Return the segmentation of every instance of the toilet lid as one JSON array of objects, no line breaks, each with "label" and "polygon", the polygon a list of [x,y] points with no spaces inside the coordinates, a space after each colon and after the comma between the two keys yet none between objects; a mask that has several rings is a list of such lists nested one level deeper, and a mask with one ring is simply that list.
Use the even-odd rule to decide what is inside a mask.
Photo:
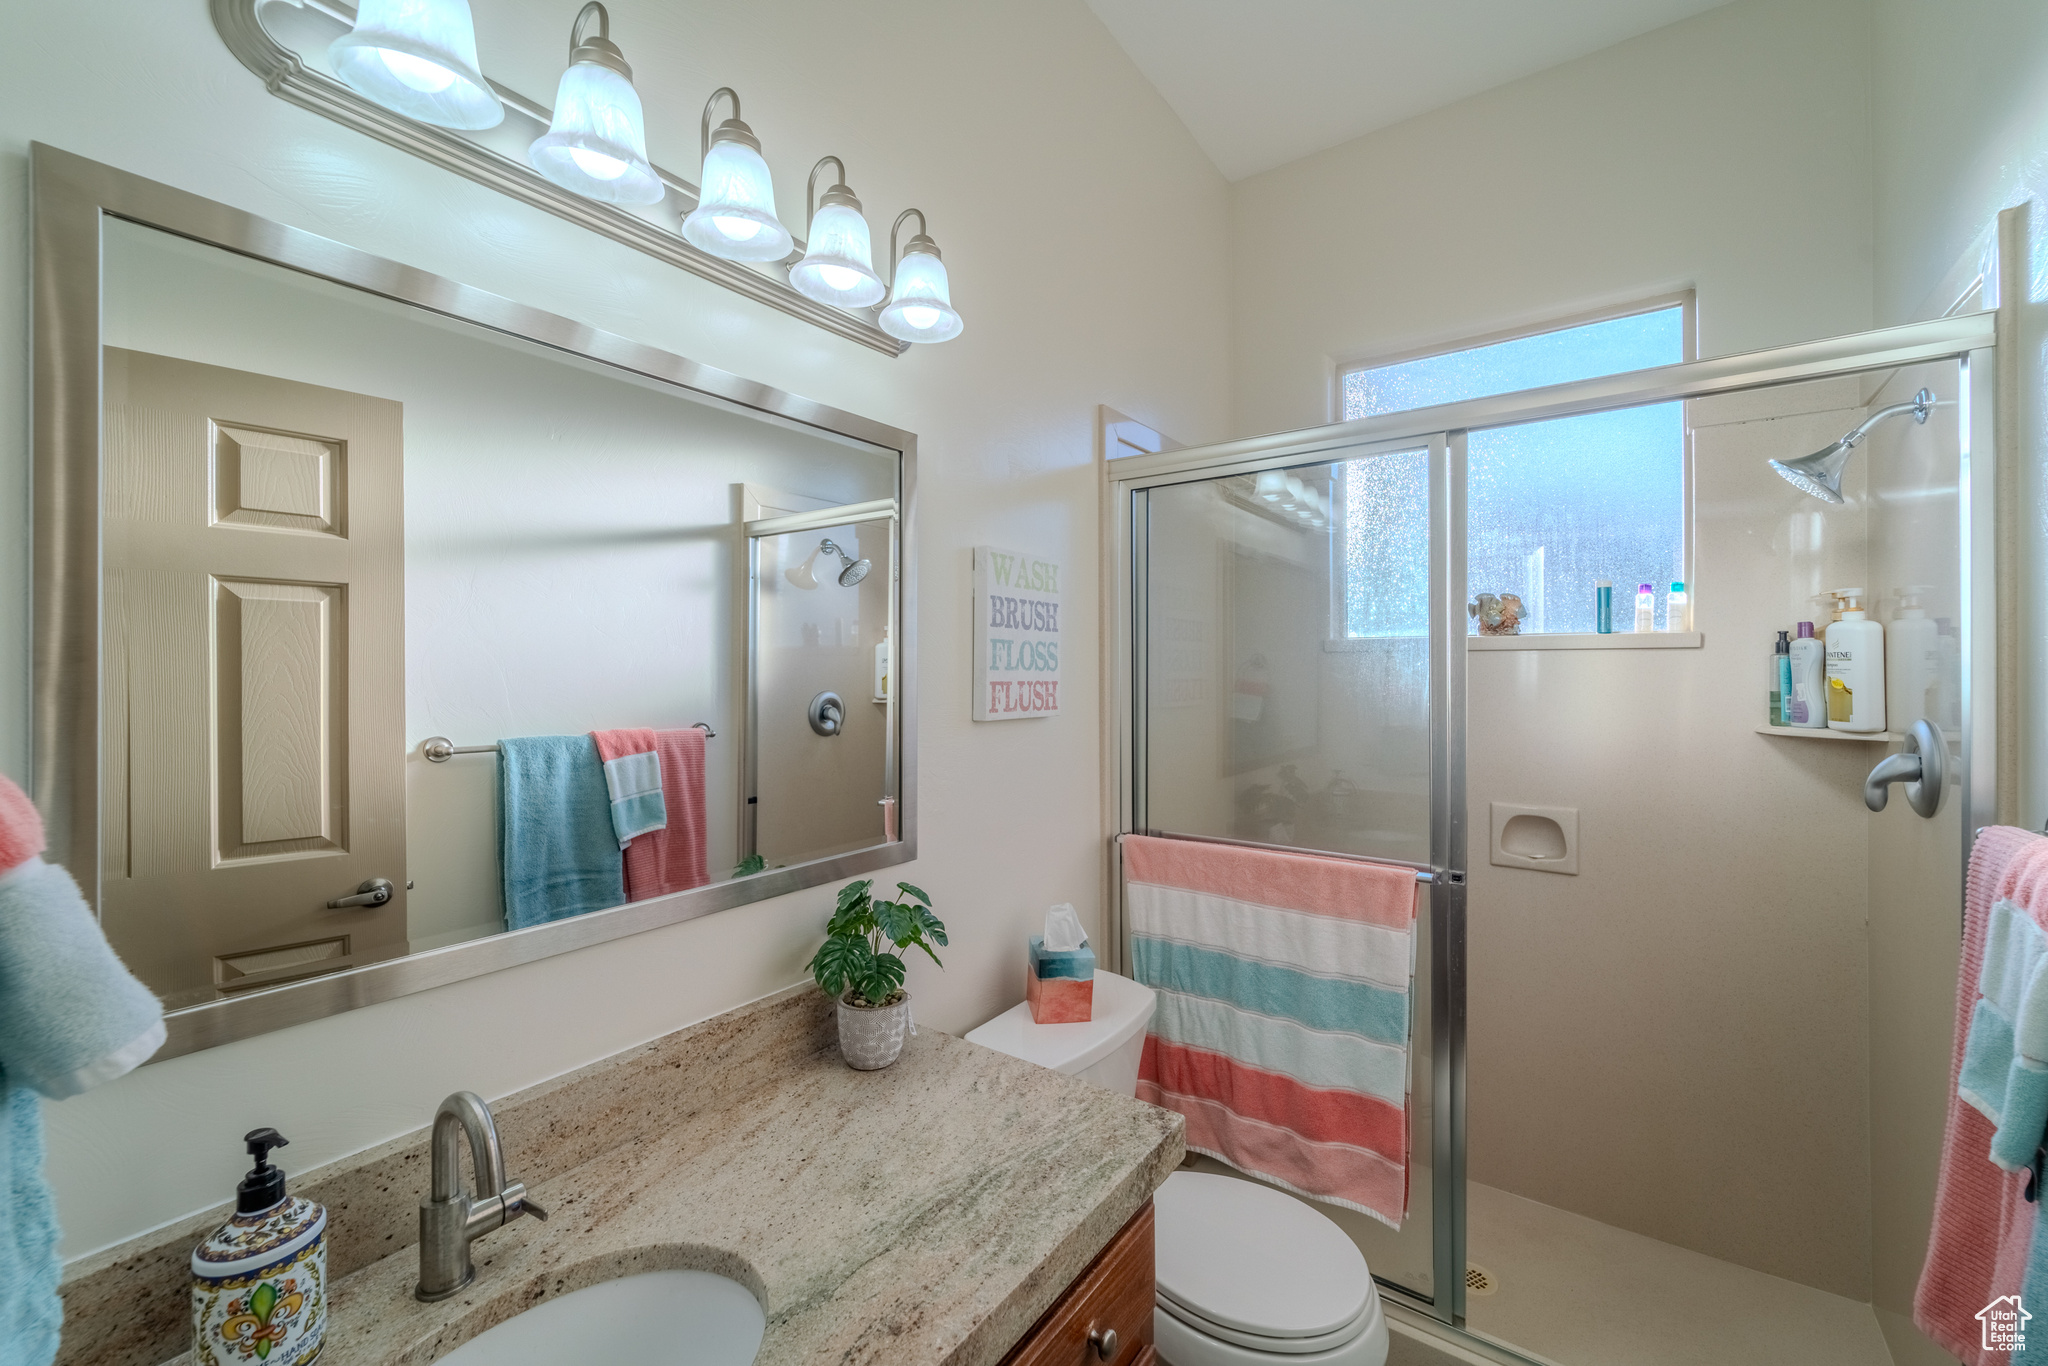
[{"label": "toilet lid", "polygon": [[1207,1173],[1175,1171],[1155,1195],[1157,1292],[1203,1318],[1237,1331],[1269,1338],[1305,1338],[1335,1333],[1356,1322],[1367,1307],[1373,1282],[1362,1252],[1334,1222],[1298,1199],[1252,1181]]}]

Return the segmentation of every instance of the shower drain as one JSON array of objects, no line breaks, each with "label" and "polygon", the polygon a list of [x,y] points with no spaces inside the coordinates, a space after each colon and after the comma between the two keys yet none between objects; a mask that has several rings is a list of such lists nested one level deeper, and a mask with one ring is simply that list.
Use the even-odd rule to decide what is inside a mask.
[{"label": "shower drain", "polygon": [[1498,1282],[1489,1271],[1475,1264],[1468,1264],[1465,1276],[1465,1284],[1468,1295],[1487,1296],[1494,1294],[1498,1287]]}]

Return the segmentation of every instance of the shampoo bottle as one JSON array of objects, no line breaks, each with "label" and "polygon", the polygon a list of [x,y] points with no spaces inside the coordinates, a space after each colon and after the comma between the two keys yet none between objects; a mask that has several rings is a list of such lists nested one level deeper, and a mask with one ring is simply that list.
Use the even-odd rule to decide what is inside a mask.
[{"label": "shampoo bottle", "polygon": [[1644,583],[1639,586],[1635,601],[1635,618],[1634,631],[1638,633],[1654,633],[1655,597],[1652,584]]},{"label": "shampoo bottle", "polygon": [[192,1251],[192,1366],[303,1366],[319,1354],[324,1340],[327,1311],[326,1244],[327,1214],[323,1207],[286,1193],[284,1172],[266,1161],[268,1152],[287,1143],[274,1129],[257,1129],[244,1137],[255,1164],[237,1187],[235,1215]]},{"label": "shampoo bottle", "polygon": [[1924,585],[1896,589],[1900,605],[1888,630],[1886,686],[1888,730],[1902,734],[1923,717],[1939,723],[1941,700],[1939,695],[1942,661],[1936,622],[1926,615],[1921,598],[1932,590]]},{"label": "shampoo bottle", "polygon": [[1787,712],[1789,725],[1802,728],[1827,728],[1824,647],[1815,634],[1814,623],[1803,621],[1797,624],[1797,636],[1792,640],[1789,653],[1792,693]]},{"label": "shampoo bottle", "polygon": [[1665,618],[1665,631],[1672,633],[1686,632],[1691,629],[1689,615],[1689,600],[1685,585],[1682,581],[1672,581],[1666,601]]},{"label": "shampoo bottle", "polygon": [[1829,626],[1825,640],[1828,723],[1831,729],[1863,733],[1882,733],[1886,722],[1884,628],[1862,610],[1862,589],[1843,589],[1843,617]]}]

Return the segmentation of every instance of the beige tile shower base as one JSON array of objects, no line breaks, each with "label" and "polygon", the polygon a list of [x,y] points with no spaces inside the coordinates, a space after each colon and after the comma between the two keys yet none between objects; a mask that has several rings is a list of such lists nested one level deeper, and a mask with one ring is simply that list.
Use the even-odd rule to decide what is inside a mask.
[{"label": "beige tile shower base", "polygon": [[[1620,1229],[1474,1182],[1468,1189],[1469,1260],[1493,1276],[1495,1293],[1467,1298],[1467,1327],[1524,1355],[1565,1366],[1895,1366],[1871,1306]],[[1400,1281],[1396,1268],[1427,1265],[1428,1237],[1417,1225],[1429,1208],[1430,1172],[1417,1166],[1411,1172],[1409,1231],[1399,1235],[1373,1221],[1322,1205],[1358,1243],[1376,1273]],[[1192,1157],[1200,1169],[1238,1175],[1208,1158]]]},{"label": "beige tile shower base", "polygon": [[1871,1306],[1617,1228],[1477,1183],[1466,1194],[1472,1261],[1492,1273],[1499,1287],[1493,1294],[1465,1300],[1465,1322],[1472,1330],[1563,1366],[1709,1366],[1893,1366]]}]

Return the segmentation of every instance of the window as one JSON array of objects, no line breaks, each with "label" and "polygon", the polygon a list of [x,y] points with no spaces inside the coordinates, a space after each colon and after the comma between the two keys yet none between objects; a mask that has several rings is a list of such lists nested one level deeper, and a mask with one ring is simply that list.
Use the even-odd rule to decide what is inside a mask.
[{"label": "window", "polygon": [[[1595,582],[1612,580],[1617,620],[1625,630],[1638,585],[1649,582],[1657,595],[1659,622],[1671,582],[1684,578],[1685,433],[1682,405],[1675,403],[1473,431],[1468,436],[1468,588],[1471,593],[1516,593],[1524,602],[1523,632],[1592,632],[1595,628]],[[1343,373],[1343,419],[1349,420],[1685,361],[1686,305],[1674,305]],[[1342,489],[1343,633],[1352,639],[1427,634],[1427,458],[1404,454],[1346,462]]]}]

